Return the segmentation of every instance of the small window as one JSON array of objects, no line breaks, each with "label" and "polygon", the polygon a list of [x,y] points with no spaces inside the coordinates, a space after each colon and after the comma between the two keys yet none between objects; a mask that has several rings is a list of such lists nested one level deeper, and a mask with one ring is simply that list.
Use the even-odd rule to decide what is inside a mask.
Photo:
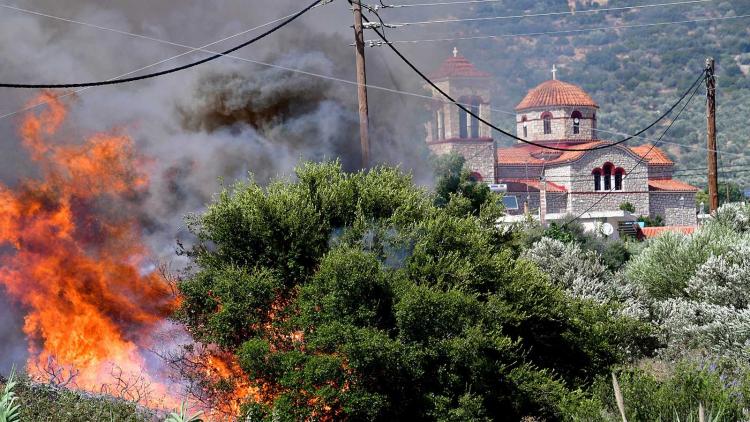
[{"label": "small window", "polygon": [[580,134],[580,124],[582,116],[582,114],[578,111],[574,111],[571,116],[571,117],[573,124],[573,134]]},{"label": "small window", "polygon": [[601,179],[602,173],[601,169],[597,168],[592,171],[592,173],[594,180],[594,190],[596,191],[600,191],[601,189]]},{"label": "small window", "polygon": [[503,205],[505,206],[506,210],[517,210],[519,209],[518,200],[516,196],[512,195],[505,195],[502,199]]},{"label": "small window", "polygon": [[552,133],[551,124],[552,117],[551,113],[547,112],[546,112],[542,115],[543,123],[543,132],[546,136],[547,135]]},{"label": "small window", "polygon": [[615,177],[614,178],[614,182],[615,190],[622,190],[622,184],[623,178],[625,171],[621,168],[617,168],[614,173]]},{"label": "small window", "polygon": [[437,125],[438,139],[445,139],[444,113],[443,110],[439,110],[438,112],[437,110]]},{"label": "small window", "polygon": [[604,190],[608,191],[612,189],[612,176],[613,168],[614,166],[610,163],[606,163],[603,167],[604,189]]},{"label": "small window", "polygon": [[526,116],[522,116],[521,120],[523,131],[523,137],[525,140],[528,136],[527,119],[527,117]]}]

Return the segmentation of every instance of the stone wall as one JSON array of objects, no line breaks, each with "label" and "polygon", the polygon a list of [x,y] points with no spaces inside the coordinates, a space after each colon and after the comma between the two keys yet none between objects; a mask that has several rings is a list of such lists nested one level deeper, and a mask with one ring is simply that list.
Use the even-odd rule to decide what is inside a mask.
[{"label": "stone wall", "polygon": [[660,215],[664,220],[665,225],[670,226],[693,226],[697,224],[695,197],[695,192],[662,192],[652,191],[650,197],[650,212],[651,216]]},{"label": "stone wall", "polygon": [[[523,128],[525,123],[527,129],[526,139],[530,141],[561,140],[585,140],[598,139],[595,129],[596,127],[596,109],[592,107],[559,107],[551,109],[534,109],[526,110],[517,114],[516,118],[517,126],[516,135],[523,138],[524,136]],[[549,112],[552,114],[551,127],[551,134],[544,135],[544,125],[541,117],[544,112]],[[582,114],[578,134],[573,134],[573,120],[571,116],[574,111],[578,111]]]},{"label": "stone wall", "polygon": [[466,161],[465,168],[471,172],[479,174],[484,182],[494,183],[496,181],[495,172],[495,145],[493,140],[453,140],[451,141],[446,141],[430,143],[429,147],[432,152],[437,155],[442,155],[454,152],[464,157]]}]

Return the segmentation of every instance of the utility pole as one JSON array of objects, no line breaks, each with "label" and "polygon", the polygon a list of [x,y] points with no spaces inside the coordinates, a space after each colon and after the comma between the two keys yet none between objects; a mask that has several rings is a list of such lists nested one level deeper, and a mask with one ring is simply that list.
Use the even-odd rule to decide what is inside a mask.
[{"label": "utility pole", "polygon": [[362,10],[361,0],[353,0],[351,3],[353,7],[354,17],[354,27],[356,50],[356,65],[358,89],[359,116],[360,122],[361,163],[362,168],[368,168],[370,164],[369,122],[369,114],[367,94],[366,79],[365,49],[363,29]]},{"label": "utility pole", "polygon": [[716,103],[715,76],[714,77],[715,62],[713,58],[706,58],[706,69],[707,109],[707,140],[708,158],[707,156],[708,173],[709,209],[711,213],[715,212],[718,208],[719,204],[718,196],[717,159],[716,128],[716,120],[715,116],[716,108]]}]

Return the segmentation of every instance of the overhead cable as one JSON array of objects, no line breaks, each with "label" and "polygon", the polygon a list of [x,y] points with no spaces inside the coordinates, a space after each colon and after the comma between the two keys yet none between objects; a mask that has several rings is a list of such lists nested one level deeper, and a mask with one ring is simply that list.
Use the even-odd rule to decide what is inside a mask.
[{"label": "overhead cable", "polygon": [[387,42],[382,40],[366,40],[365,43],[371,47],[377,47],[389,44],[413,44],[439,42],[496,39],[519,37],[532,37],[550,35],[565,35],[597,31],[602,31],[651,27],[695,23],[740,19],[750,17],[750,14],[742,14],[744,15],[705,18],[677,21],[661,22],[641,24],[620,25],[612,26],[565,30],[507,34],[467,36],[459,37],[410,40],[396,40]]},{"label": "overhead cable", "polygon": [[[288,18],[293,15],[286,16],[210,43],[200,47],[196,47],[120,30],[110,28],[95,24],[79,21],[31,10],[0,4],[0,6],[16,11],[76,24],[96,29],[147,40],[190,50],[152,64],[129,72],[111,79],[119,78],[133,74],[195,52],[202,52],[210,54],[221,54],[207,48],[211,46],[245,34]],[[329,75],[306,71],[301,69],[284,66],[227,54],[225,57],[254,64],[291,72],[349,85],[357,86],[358,82]],[[367,88],[395,94],[404,95],[431,101],[450,103],[448,100],[427,95],[370,84],[364,84]],[[664,137],[659,142],[663,144],[669,144],[684,148],[706,151],[706,147],[698,145],[688,145],[676,142],[669,142],[664,139],[671,139]],[[40,102],[20,110],[0,115],[0,120],[42,105],[47,102],[41,100]],[[627,133],[603,129],[602,127],[597,127],[597,132],[608,133],[627,137]],[[495,108],[489,108],[490,111],[514,116],[518,113]],[[744,158],[748,155],[721,151],[720,155],[731,155]],[[59,97],[77,94],[89,89],[90,87],[63,94]],[[653,139],[643,136],[637,136],[637,138],[653,142]],[[323,2],[316,7],[323,6]]]},{"label": "overhead cable", "polygon": [[279,24],[250,40],[239,45],[201,60],[177,67],[166,70],[138,76],[126,78],[119,78],[102,81],[78,83],[56,84],[33,84],[11,83],[0,83],[0,87],[8,88],[29,89],[46,89],[77,88],[120,84],[158,77],[188,69],[214,60],[250,45],[270,35],[289,24],[322,2],[331,2],[328,0],[314,0],[311,4],[294,14],[284,20]]},{"label": "overhead cable", "polygon": [[539,13],[515,15],[494,16],[467,18],[440,19],[436,20],[391,23],[394,27],[415,26],[464,22],[475,22],[514,19],[570,15],[587,14],[620,11],[634,10],[650,8],[674,6],[712,2],[716,0],[688,0],[686,1],[672,2],[631,6],[600,8],[568,11]]},{"label": "overhead cable", "polygon": [[[618,141],[589,148],[561,148],[532,142],[517,136],[498,127],[484,119],[467,107],[458,102],[431,80],[395,47],[387,39],[378,29],[373,29],[378,36],[383,40],[394,53],[429,85],[452,103],[465,112],[479,121],[493,129],[511,138],[526,144],[533,145],[545,149],[560,151],[594,151],[614,147],[644,133],[653,127],[669,115],[685,98],[704,77],[705,72],[703,69],[697,78],[690,87],[669,109],[654,121],[633,135],[628,136]],[[363,19],[368,20],[363,15]]]}]

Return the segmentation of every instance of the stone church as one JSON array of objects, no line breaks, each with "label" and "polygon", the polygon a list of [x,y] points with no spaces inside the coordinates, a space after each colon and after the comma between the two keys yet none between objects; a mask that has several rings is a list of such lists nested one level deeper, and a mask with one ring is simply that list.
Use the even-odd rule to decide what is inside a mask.
[{"label": "stone church", "polygon": [[[537,144],[564,149],[559,151],[519,142],[509,147],[500,147],[493,138],[491,129],[451,103],[436,101],[431,122],[427,124],[427,143],[432,152],[439,155],[454,152],[463,156],[475,179],[491,184],[503,190],[509,216],[529,212],[544,220],[553,220],[569,214],[588,213],[587,218],[603,220],[610,216],[623,215],[620,206],[629,202],[635,209],[633,216],[660,216],[667,226],[696,226],[696,211],[695,196],[698,188],[673,178],[675,163],[660,149],[651,145],[629,146],[625,143],[593,151],[574,151],[613,144],[601,138],[597,130],[597,114],[600,106],[582,89],[576,85],[558,80],[553,66],[552,78],[529,91],[516,107],[516,136]],[[492,121],[490,90],[491,75],[480,70],[454,49],[453,54],[429,77],[443,90],[485,120]],[[441,98],[439,93],[433,89],[433,97]]]}]

